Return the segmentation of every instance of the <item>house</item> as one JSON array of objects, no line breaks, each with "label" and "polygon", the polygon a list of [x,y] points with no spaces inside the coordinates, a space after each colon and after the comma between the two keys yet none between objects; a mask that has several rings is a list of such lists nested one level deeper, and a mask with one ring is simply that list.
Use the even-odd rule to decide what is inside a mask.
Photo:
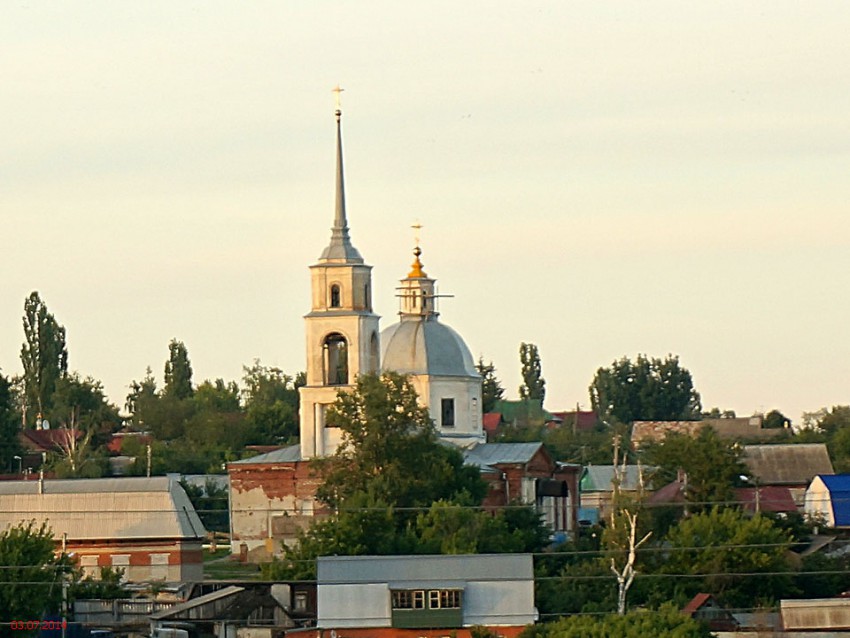
[{"label": "house", "polygon": [[844,632],[850,630],[850,598],[829,598],[825,599],[780,600],[780,611],[783,628],[785,632],[806,632],[793,635],[812,635],[807,632],[831,632],[827,634],[813,634],[830,636],[835,632]]},{"label": "house", "polygon": [[499,427],[502,425],[502,414],[498,412],[488,412],[483,415],[482,423],[487,442],[494,442],[497,435]]},{"label": "house", "polygon": [[[579,487],[581,504],[581,519],[593,523],[610,517],[615,478],[615,465],[591,465],[585,467],[582,471]],[[654,468],[635,465],[625,465],[622,470],[619,488],[621,492],[634,494],[638,492],[643,482],[648,483]]]},{"label": "house", "polygon": [[241,583],[237,585],[226,585],[207,593],[153,613],[149,617],[150,636],[161,635],[170,628],[184,628],[189,625],[200,634],[222,638],[248,633],[253,638],[272,638],[282,635],[282,630],[313,625],[315,620],[316,584],[264,583]]},{"label": "house", "polygon": [[735,488],[734,492],[736,502],[740,504],[746,513],[792,513],[800,511],[789,488],[784,486],[762,485],[755,487]]},{"label": "house", "polygon": [[834,471],[825,444],[793,444],[747,445],[743,447],[742,459],[758,487],[774,486],[788,488],[798,508],[802,508],[806,491],[811,481],[818,475],[833,475]]},{"label": "house", "polygon": [[123,568],[126,580],[133,582],[160,580],[168,582],[182,582],[202,580],[202,545],[206,532],[183,488],[166,477],[149,478],[127,478],[11,481],[0,483],[0,529],[34,520],[36,525],[46,523],[51,529],[57,545],[73,555],[86,573],[97,575],[101,567]]},{"label": "house", "polygon": [[758,416],[744,418],[715,418],[696,421],[635,421],[632,425],[631,443],[636,449],[649,442],[660,442],[669,434],[680,434],[695,437],[703,427],[711,427],[722,439],[733,440],[758,440],[774,438],[783,434],[785,430],[779,429],[767,429],[762,427],[762,418]]},{"label": "house", "polygon": [[21,470],[34,470],[42,466],[46,453],[60,453],[73,447],[83,436],[82,431],[65,427],[53,429],[23,429],[18,434],[18,441],[22,451]]},{"label": "house", "polygon": [[553,416],[560,421],[561,426],[572,429],[575,432],[593,430],[598,421],[598,414],[594,411],[587,411],[575,410],[573,411],[568,411],[552,412]]},{"label": "house", "polygon": [[484,501],[484,507],[496,508],[513,503],[534,505],[543,517],[544,521],[554,533],[570,534],[578,528],[578,513],[580,502],[578,482],[581,465],[556,462],[541,442],[522,443],[499,443],[479,444],[463,451],[465,463],[479,468],[483,479],[488,482],[488,493]]},{"label": "house", "polygon": [[437,637],[451,634],[461,638],[469,637],[472,626],[483,626],[502,636],[513,637],[538,618],[534,603],[534,580],[532,556],[527,554],[501,554],[497,555],[448,555],[319,557],[317,564],[317,635],[343,635],[347,638],[402,638]]},{"label": "house", "polygon": [[734,631],[738,628],[739,624],[733,614],[722,606],[712,594],[704,593],[698,593],[682,610],[683,614],[706,624],[710,630],[714,632],[721,631]]},{"label": "house", "polygon": [[[230,481],[231,546],[234,553],[251,562],[261,562],[281,552],[283,543],[294,543],[299,530],[306,529],[313,519],[330,513],[326,506],[314,497],[322,479],[316,474],[312,461],[302,459],[300,447],[296,445],[227,464]],[[555,462],[541,442],[479,444],[461,450],[466,464],[478,467],[489,488],[483,505],[493,509],[516,502],[535,506],[554,533],[569,534],[577,528],[579,503],[578,480],[580,466]]]},{"label": "house", "polygon": [[838,475],[821,475],[815,476],[805,493],[805,513],[810,517],[822,517],[828,528],[850,528],[850,474],[840,474]]}]

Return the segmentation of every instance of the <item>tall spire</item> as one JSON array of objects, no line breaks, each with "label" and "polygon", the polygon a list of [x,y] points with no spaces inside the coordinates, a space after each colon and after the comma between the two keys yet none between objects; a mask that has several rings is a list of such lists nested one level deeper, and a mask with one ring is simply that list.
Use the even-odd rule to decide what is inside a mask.
[{"label": "tall spire", "polygon": [[338,86],[333,89],[336,100],[335,118],[336,122],[336,145],[337,149],[336,168],[336,191],[334,223],[330,242],[320,257],[320,261],[329,261],[347,263],[364,263],[361,255],[351,243],[347,221],[345,205],[343,160],[342,144],[340,94],[344,90]]}]

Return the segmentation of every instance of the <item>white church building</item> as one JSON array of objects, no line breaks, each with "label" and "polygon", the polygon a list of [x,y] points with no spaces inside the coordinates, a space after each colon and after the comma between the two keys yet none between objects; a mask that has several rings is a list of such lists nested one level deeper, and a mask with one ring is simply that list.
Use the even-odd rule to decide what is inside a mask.
[{"label": "white church building", "polygon": [[371,265],[367,265],[350,238],[345,202],[341,122],[341,111],[336,109],[336,190],[335,211],[330,240],[315,264],[310,266],[311,306],[305,317],[306,347],[306,385],[300,388],[300,444],[228,464],[231,489],[231,527],[234,553],[250,553],[249,559],[261,560],[277,552],[281,543],[293,539],[298,529],[306,527],[315,515],[322,513],[322,505],[314,499],[318,480],[310,468],[310,460],[332,455],[341,441],[341,431],[325,418],[340,391],[352,391],[357,375],[387,370],[409,375],[423,405],[428,408],[440,437],[470,452],[487,446],[482,423],[482,381],[468,347],[458,333],[440,321],[436,305],[435,281],[423,269],[420,246],[416,246],[410,272],[400,282],[397,295],[400,301],[399,321],[381,331],[372,303]]}]

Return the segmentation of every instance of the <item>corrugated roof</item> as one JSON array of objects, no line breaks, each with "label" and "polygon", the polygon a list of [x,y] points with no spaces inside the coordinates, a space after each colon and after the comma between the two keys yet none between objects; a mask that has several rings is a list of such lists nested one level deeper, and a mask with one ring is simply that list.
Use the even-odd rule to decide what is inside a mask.
[{"label": "corrugated roof", "polygon": [[273,463],[298,462],[302,460],[301,455],[300,445],[293,445],[262,454],[237,461],[232,462],[231,465],[236,464],[250,464]]},{"label": "corrugated roof", "polygon": [[502,463],[526,463],[535,455],[542,446],[541,442],[527,442],[523,443],[482,443],[474,446],[464,451],[464,460],[466,464],[482,467]]},{"label": "corrugated roof", "polygon": [[317,580],[319,585],[338,583],[416,583],[421,584],[451,582],[520,580],[533,579],[532,555],[528,554],[481,554],[473,555],[366,556],[322,557],[317,558]]},{"label": "corrugated roof", "polygon": [[167,477],[134,477],[126,478],[59,480],[44,480],[41,494],[38,480],[0,482],[0,529],[35,519],[37,526],[46,521],[56,538],[67,532],[68,540],[84,540],[166,538],[184,539],[204,537],[206,531],[181,485]]},{"label": "corrugated roof", "polygon": [[[579,489],[583,492],[593,492],[597,491],[606,492],[613,491],[614,465],[593,465],[584,467]],[[647,466],[626,465],[625,472],[620,488],[624,490],[638,490],[640,481],[639,470],[643,471],[644,483],[648,481],[655,468]]]},{"label": "corrugated roof", "polygon": [[761,485],[808,485],[815,476],[821,474],[833,475],[834,471],[825,444],[807,444],[748,445],[743,448],[743,460],[754,477],[756,477]]}]

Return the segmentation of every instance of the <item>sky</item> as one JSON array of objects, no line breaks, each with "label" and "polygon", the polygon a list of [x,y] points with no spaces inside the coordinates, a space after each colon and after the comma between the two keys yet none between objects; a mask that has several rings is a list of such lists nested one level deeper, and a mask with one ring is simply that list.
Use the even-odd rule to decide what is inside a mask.
[{"label": "sky", "polygon": [[334,85],[341,84],[348,216],[353,242],[373,269],[373,301],[385,327],[396,320],[395,286],[412,262],[413,224],[421,221],[422,261],[443,294],[440,319],[462,333],[474,356],[493,362],[510,398],[518,396],[520,342],[538,344],[550,411],[589,406],[588,388],[596,370],[623,356],[676,354],[691,373],[705,408],[734,409],[740,416],[778,408],[797,423],[802,412],[850,402],[850,37],[850,3],[836,1],[690,2],[396,2],[20,1],[4,5],[0,31],[0,255],[0,372],[19,375],[24,299],[36,289],[67,334],[70,369],[99,380],[118,405],[149,365],[160,382],[171,338],[186,343],[196,380],[238,380],[254,359],[294,374],[305,367],[303,315],[309,310],[309,265],[316,262],[330,235],[334,196]]}]

